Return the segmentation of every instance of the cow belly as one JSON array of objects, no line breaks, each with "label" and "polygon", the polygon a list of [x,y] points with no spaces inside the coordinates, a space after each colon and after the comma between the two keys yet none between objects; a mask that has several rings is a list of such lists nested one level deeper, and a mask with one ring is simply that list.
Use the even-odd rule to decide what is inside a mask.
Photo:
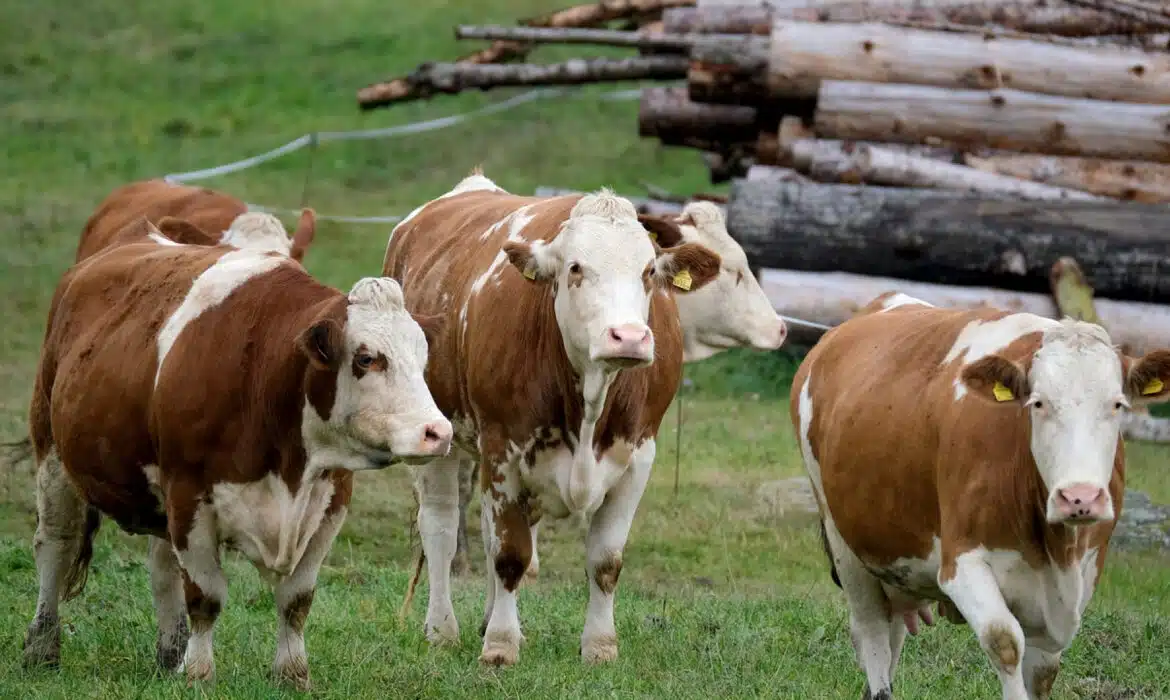
[{"label": "cow belly", "polygon": [[941,541],[935,536],[931,553],[928,558],[903,557],[892,562],[879,565],[866,560],[864,555],[859,556],[868,571],[881,581],[888,597],[898,607],[916,608],[919,601],[926,600],[940,600],[944,598],[938,586],[938,572],[941,561]]},{"label": "cow belly", "polygon": [[319,527],[333,494],[334,487],[331,479],[319,478],[302,482],[297,491],[293,493],[278,475],[270,473],[262,479],[248,483],[221,483],[213,486],[213,502],[219,539],[243,554],[262,572],[278,578],[290,574],[302,557],[310,539]]},{"label": "cow belly", "polygon": [[574,515],[589,516],[600,507],[606,495],[628,470],[634,450],[628,443],[619,440],[597,460],[590,475],[592,500],[584,509],[575,513],[569,507],[565,496],[568,492],[574,453],[563,444],[547,449],[534,451],[530,459],[522,461],[521,475],[524,487],[539,500],[542,513],[552,518],[559,519]]}]

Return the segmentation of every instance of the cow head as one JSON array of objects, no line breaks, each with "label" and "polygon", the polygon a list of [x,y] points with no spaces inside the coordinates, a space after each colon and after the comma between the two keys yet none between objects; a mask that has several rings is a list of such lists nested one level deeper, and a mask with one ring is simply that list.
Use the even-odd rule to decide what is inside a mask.
[{"label": "cow head", "polygon": [[779,349],[787,336],[786,324],[778,315],[749,267],[747,258],[741,246],[728,234],[722,210],[713,202],[698,201],[687,204],[679,217],[652,217],[644,214],[640,219],[661,246],[667,247],[685,243],[698,243],[716,252],[723,261],[718,277],[699,291],[678,297],[677,302],[684,338],[684,361],[691,362],[701,360],[733,347],[747,347],[761,351]]},{"label": "cow head", "polygon": [[1067,319],[1044,332],[1040,347],[1021,363],[995,353],[966,366],[961,377],[969,390],[1003,407],[1021,406],[1027,409],[1031,435],[1031,453],[1047,491],[1046,518],[1051,523],[1079,524],[1113,520],[1115,511],[1109,489],[1120,432],[1122,413],[1135,404],[1170,400],[1170,350],[1156,350],[1136,359],[1121,354],[1111,343],[1108,333],[1099,325]]},{"label": "cow head", "polygon": [[279,220],[270,214],[261,212],[245,212],[234,219],[228,229],[224,231],[219,242],[238,248],[278,252],[301,262],[315,235],[315,214],[310,208],[302,211],[297,230],[291,240],[286,230]]},{"label": "cow head", "polygon": [[310,406],[307,432],[313,444],[335,454],[342,453],[338,462],[356,469],[385,467],[392,461],[419,463],[448,454],[453,426],[439,411],[423,378],[429,348],[424,330],[435,331],[433,319],[423,318],[421,324],[405,310],[401,286],[391,278],[363,278],[354,285],[346,299],[316,319],[300,336],[300,346],[311,362],[306,383]]},{"label": "cow head", "polygon": [[669,250],[660,250],[648,237],[631,202],[604,189],[598,193],[585,195],[578,201],[552,241],[509,240],[503,248],[512,264],[528,279],[536,283],[553,285],[555,315],[569,359],[578,370],[600,364],[613,368],[650,365],[654,357],[655,340],[648,324],[651,294],[662,285],[673,285],[674,291],[686,293],[699,290],[718,275],[720,257],[700,244],[685,244]]}]

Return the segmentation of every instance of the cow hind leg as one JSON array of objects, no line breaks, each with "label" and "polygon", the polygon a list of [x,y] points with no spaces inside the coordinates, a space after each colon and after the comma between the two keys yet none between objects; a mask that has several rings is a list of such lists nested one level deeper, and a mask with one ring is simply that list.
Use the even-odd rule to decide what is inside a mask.
[{"label": "cow hind leg", "polygon": [[23,646],[23,661],[26,666],[57,666],[60,658],[60,625],[58,611],[60,602],[67,601],[81,593],[86,583],[94,536],[100,524],[100,515],[97,510],[87,505],[67,475],[55,449],[51,449],[38,465],[36,475],[37,525],[33,544],[39,583],[38,600],[35,615],[27,631]]},{"label": "cow hind leg", "polygon": [[416,487],[419,493],[418,519],[429,583],[427,612],[424,630],[429,641],[434,644],[458,644],[460,631],[451,599],[450,583],[452,562],[456,552],[460,503],[459,482],[463,466],[458,458],[444,458],[417,470]]},{"label": "cow hind leg", "polygon": [[156,662],[164,671],[176,671],[180,666],[183,653],[190,637],[182,575],[177,557],[168,540],[153,536],[149,537],[149,563],[152,594],[158,628],[156,648]]},{"label": "cow hind leg", "polygon": [[467,513],[470,503],[476,462],[465,458],[460,460],[458,484],[459,493],[458,526],[455,553],[451,566],[451,571],[454,576],[463,576],[470,571],[470,561],[467,530]]}]

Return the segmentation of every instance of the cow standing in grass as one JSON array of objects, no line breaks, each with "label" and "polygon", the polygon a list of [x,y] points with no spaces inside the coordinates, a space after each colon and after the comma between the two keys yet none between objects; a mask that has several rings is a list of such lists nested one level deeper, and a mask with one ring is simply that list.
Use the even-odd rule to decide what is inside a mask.
[{"label": "cow standing in grass", "polygon": [[[392,232],[382,272],[402,282],[408,308],[419,314],[442,314],[447,323],[432,345],[426,378],[439,406],[456,426],[455,447],[480,463],[483,531],[488,579],[481,661],[492,664],[515,664],[522,639],[516,593],[533,554],[531,527],[544,516],[560,518],[576,515],[588,522],[586,549],[589,600],[580,653],[585,661],[610,661],[618,656],[613,606],[624,546],[654,458],[656,433],[681,377],[682,335],[673,294],[695,292],[718,276],[721,260],[711,250],[691,242],[663,251],[652,243],[630,202],[609,192],[546,198],[511,196],[481,174],[473,174],[443,196],[416,209]],[[431,641],[456,641],[460,633],[450,599],[450,568],[457,544],[459,456],[455,454],[417,473],[418,515],[430,586],[425,631]]]},{"label": "cow standing in grass", "polygon": [[308,687],[309,675],[302,630],[312,602],[318,571],[344,519],[352,490],[352,471],[382,468],[397,460],[426,460],[447,454],[453,429],[434,404],[422,378],[428,351],[423,329],[405,309],[399,284],[387,278],[360,279],[347,295],[313,280],[300,264],[276,252],[182,245],[163,239],[116,246],[90,256],[65,273],[54,294],[30,409],[30,431],[37,461],[37,528],[34,543],[40,586],[37,607],[23,647],[26,664],[57,664],[60,653],[58,603],[82,592],[100,517],[109,516],[128,532],[149,535],[151,585],[159,628],[157,661],[165,669],[185,668],[189,680],[210,679],[214,673],[212,632],[228,591],[218,552],[224,544],[241,552],[274,584],[279,626],[274,672],[300,687]]},{"label": "cow standing in grass", "polygon": [[827,333],[801,364],[792,386],[791,415],[818,503],[832,561],[849,607],[852,639],[867,682],[866,698],[889,700],[909,617],[933,600],[954,620],[969,624],[999,676],[1005,700],[1049,698],[1062,653],[1071,644],[1102,571],[1110,538],[1122,508],[1125,460],[1119,421],[1129,406],[1170,399],[1170,350],[1157,350],[1135,359],[1118,352],[1100,325],[988,309],[939,309],[901,294],[885,294],[858,315]]},{"label": "cow standing in grass", "polygon": [[[679,215],[654,216],[642,215],[638,217],[660,247],[669,248],[685,243],[698,243],[716,252],[723,261],[718,276],[703,288],[676,297],[684,343],[683,362],[687,363],[699,361],[735,347],[746,347],[761,351],[776,350],[782,346],[787,335],[786,325],[776,312],[751,270],[742,247],[728,234],[722,210],[714,202],[698,201],[688,203]],[[458,575],[468,571],[467,514],[477,462],[464,458],[460,473],[459,533],[452,573]],[[537,545],[538,524],[532,526],[532,555],[526,575],[535,578],[539,573],[539,555]]]}]

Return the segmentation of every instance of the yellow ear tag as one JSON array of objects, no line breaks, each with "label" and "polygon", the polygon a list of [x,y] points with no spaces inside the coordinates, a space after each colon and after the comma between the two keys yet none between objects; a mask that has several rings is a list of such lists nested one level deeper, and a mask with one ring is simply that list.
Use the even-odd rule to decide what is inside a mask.
[{"label": "yellow ear tag", "polygon": [[998,402],[1005,402],[1014,399],[1014,393],[1001,382],[997,381],[993,387],[993,394]]},{"label": "yellow ear tag", "polygon": [[688,269],[683,269],[674,275],[672,282],[675,286],[685,291],[690,291],[692,284],[692,278]]},{"label": "yellow ear tag", "polygon": [[656,241],[657,240],[657,236],[656,232],[651,231],[647,233],[652,241]]},{"label": "yellow ear tag", "polygon": [[535,280],[536,276],[534,271],[530,268],[526,267],[522,273],[525,278],[531,280]]},{"label": "yellow ear tag", "polygon": [[1162,391],[1164,387],[1162,380],[1156,377],[1148,382],[1141,390],[1141,395],[1149,395],[1156,394]]}]

